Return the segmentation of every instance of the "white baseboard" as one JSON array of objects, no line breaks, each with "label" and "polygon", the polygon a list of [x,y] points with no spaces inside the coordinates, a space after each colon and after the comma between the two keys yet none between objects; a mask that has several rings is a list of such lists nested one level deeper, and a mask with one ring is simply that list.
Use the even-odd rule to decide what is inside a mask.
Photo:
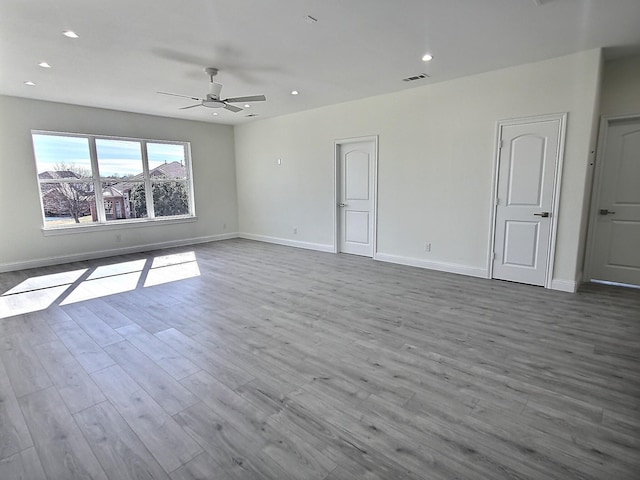
[{"label": "white baseboard", "polygon": [[553,279],[551,283],[551,289],[554,290],[572,293],[576,293],[578,285],[579,282],[576,279],[575,281],[567,280]]},{"label": "white baseboard", "polygon": [[[0,273],[54,265],[127,254],[205,243],[235,238],[240,238],[329,253],[335,253],[334,245],[313,243],[247,233],[228,233],[222,234],[126,247],[89,252],[78,254],[35,259],[26,261],[0,264]],[[381,253],[377,253],[374,257],[375,260],[451,273],[483,278],[488,278],[488,273],[484,268],[441,262],[436,262],[427,260]],[[565,292],[576,293],[580,277],[573,281],[556,279],[552,280],[551,289]]]},{"label": "white baseboard", "polygon": [[239,233],[238,237],[240,238],[287,246],[331,253],[335,251],[333,245],[322,244],[299,241],[289,239],[244,233]]},{"label": "white baseboard", "polygon": [[409,257],[408,257],[379,253],[373,258],[376,260],[404,265],[434,270],[451,273],[483,278],[488,278],[487,272],[484,268],[450,263],[437,262]]},{"label": "white baseboard", "polygon": [[89,252],[78,254],[60,256],[43,258],[19,262],[0,264],[0,273],[5,272],[41,267],[107,257],[112,256],[143,252],[151,250],[157,250],[174,247],[184,246],[223,240],[227,239],[238,238],[238,233],[223,234],[192,238],[127,247]]}]

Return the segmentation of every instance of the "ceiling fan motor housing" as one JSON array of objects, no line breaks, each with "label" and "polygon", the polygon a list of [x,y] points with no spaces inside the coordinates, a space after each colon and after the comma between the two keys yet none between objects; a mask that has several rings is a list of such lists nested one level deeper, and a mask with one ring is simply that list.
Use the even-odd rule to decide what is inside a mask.
[{"label": "ceiling fan motor housing", "polygon": [[202,106],[210,108],[221,108],[225,106],[225,103],[217,99],[213,98],[206,98],[208,99],[202,101]]},{"label": "ceiling fan motor housing", "polygon": [[215,82],[210,82],[209,87],[209,93],[207,96],[207,100],[212,99],[217,101],[220,97],[221,90],[223,85]]}]

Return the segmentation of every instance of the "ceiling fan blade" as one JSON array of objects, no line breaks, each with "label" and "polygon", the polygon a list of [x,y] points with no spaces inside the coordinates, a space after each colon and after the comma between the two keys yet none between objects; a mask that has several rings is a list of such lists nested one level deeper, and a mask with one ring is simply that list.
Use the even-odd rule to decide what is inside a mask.
[{"label": "ceiling fan blade", "polygon": [[225,102],[240,103],[248,103],[262,101],[266,101],[266,97],[263,95],[253,95],[255,96],[250,96],[238,97],[228,98],[224,100]]},{"label": "ceiling fan blade", "polygon": [[226,104],[225,103],[224,109],[231,111],[235,113],[236,113],[243,110],[243,109],[232,105]]},{"label": "ceiling fan blade", "polygon": [[157,93],[167,95],[180,97],[184,98],[188,98],[196,101],[200,101],[204,100],[197,97],[195,97],[186,95],[178,94],[167,92],[158,91]]},{"label": "ceiling fan blade", "polygon": [[200,104],[196,104],[194,105],[183,107],[179,108],[181,109],[188,109],[198,107],[203,105]]}]

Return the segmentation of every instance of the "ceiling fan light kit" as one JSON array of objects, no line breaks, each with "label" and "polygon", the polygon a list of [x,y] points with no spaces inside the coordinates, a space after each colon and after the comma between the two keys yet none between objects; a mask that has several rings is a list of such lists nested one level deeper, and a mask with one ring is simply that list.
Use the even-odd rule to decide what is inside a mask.
[{"label": "ceiling fan light kit", "polygon": [[230,103],[248,103],[262,101],[266,101],[266,97],[263,95],[236,97],[221,99],[220,95],[223,85],[214,81],[214,77],[218,74],[218,69],[214,67],[208,67],[203,70],[210,77],[209,92],[204,99],[202,98],[168,92],[156,92],[160,94],[175,96],[191,99],[200,102],[195,104],[180,108],[181,110],[185,109],[189,109],[197,107],[216,108],[222,108],[235,113],[242,111],[243,109]]}]

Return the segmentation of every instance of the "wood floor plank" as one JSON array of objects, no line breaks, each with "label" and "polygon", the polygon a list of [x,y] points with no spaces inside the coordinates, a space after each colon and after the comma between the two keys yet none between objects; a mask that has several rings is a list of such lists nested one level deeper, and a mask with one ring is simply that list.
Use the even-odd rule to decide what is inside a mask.
[{"label": "wood floor plank", "polygon": [[177,380],[193,374],[201,369],[168,345],[136,324],[131,324],[117,329],[117,331],[133,345],[146,355]]},{"label": "wood floor plank", "polygon": [[380,454],[392,459],[401,464],[417,477],[424,471],[428,471],[431,478],[444,480],[449,478],[450,472],[443,468],[443,463],[441,459],[417,445],[407,437],[379,422],[372,421],[346,409],[337,410],[335,404],[328,403],[329,395],[323,396],[318,395],[319,392],[308,393],[302,389],[292,394],[292,399],[313,411],[318,413],[328,422],[335,427],[345,428],[358,442],[368,444]]},{"label": "wood floor plank", "polygon": [[171,345],[181,354],[231,388],[235,388],[251,381],[254,377],[241,369],[234,366],[231,362],[226,360],[196,341],[172,328],[159,332],[156,335],[160,340]]},{"label": "wood floor plank", "polygon": [[86,371],[90,373],[97,371],[112,365],[115,363],[104,351],[100,346],[95,343],[73,320],[67,322],[63,322],[53,325],[52,328],[56,334]]},{"label": "wood floor plank", "polygon": [[41,464],[37,453],[34,447],[30,447],[9,457],[0,460],[0,478],[3,480],[47,480]]},{"label": "wood floor plank", "polygon": [[33,445],[32,439],[28,430],[10,381],[2,360],[0,358],[0,460],[12,456]]},{"label": "wood floor plank", "polygon": [[247,436],[253,436],[261,427],[268,415],[257,409],[240,395],[205,371],[201,371],[182,380],[181,383],[192,392],[215,412],[223,417],[237,430]]},{"label": "wood floor plank", "polygon": [[11,335],[18,335],[26,340],[29,344],[33,346],[52,341],[58,339],[48,325],[47,318],[47,314],[43,311],[38,311],[15,316],[5,319],[0,319],[0,337],[5,337]]},{"label": "wood floor plank", "polygon": [[122,341],[123,339],[119,334],[96,314],[86,306],[79,304],[73,304],[65,308],[66,313],[101,347]]},{"label": "wood floor plank", "polygon": [[190,336],[196,341],[204,346],[214,350],[220,355],[233,360],[234,365],[256,378],[269,379],[270,384],[278,383],[278,391],[292,391],[309,380],[298,372],[290,372],[279,368],[260,353],[270,347],[276,348],[278,341],[269,342],[262,338],[252,337],[243,332],[237,333],[231,333],[228,327],[230,323],[239,324],[237,317],[231,312],[227,311],[217,315],[223,319],[211,319],[211,322],[200,326],[199,331]]},{"label": "wood floor plank", "polygon": [[28,339],[19,334],[15,334],[0,338],[0,359],[2,360],[16,396],[19,397],[48,387],[52,385],[51,380],[39,360],[34,349],[29,343]]},{"label": "wood floor plank", "polygon": [[565,442],[570,442],[583,451],[580,456],[585,455],[587,451],[594,452],[600,452],[599,455],[617,465],[630,471],[640,471],[640,440],[629,436],[626,432],[612,429],[604,424],[600,425],[572,416],[568,416],[556,411],[540,411],[528,405],[521,414],[521,422],[530,428],[551,435],[558,443],[560,449]]},{"label": "wood floor plank", "polygon": [[104,350],[135,380],[170,416],[198,402],[198,398],[167,373],[160,369],[157,364],[127,341],[108,346]]},{"label": "wood floor plank", "polygon": [[234,427],[234,422],[214,411],[202,402],[181,412],[175,416],[176,421],[194,438],[199,442],[216,463],[233,478],[242,479],[256,479],[268,478],[288,480],[292,480],[296,478],[286,471],[269,456],[261,453],[266,444],[263,437],[256,435],[257,431],[253,431],[249,436]]},{"label": "wood floor plank", "polygon": [[347,467],[341,465],[337,467],[326,477],[326,480],[350,480],[356,478],[367,480],[381,480],[383,479],[371,471],[366,469],[357,463],[353,462]]},{"label": "wood floor plank", "polygon": [[[548,472],[543,462],[537,461],[539,454],[520,438],[514,438],[509,436],[488,434],[484,426],[471,421],[469,415],[464,416],[445,410],[431,412],[428,416],[416,414],[407,409],[398,409],[391,403],[380,397],[372,396],[360,405],[363,410],[362,420],[395,432],[411,443],[429,449],[439,462],[439,468],[450,469],[447,476],[454,475],[456,471],[466,477],[505,479],[516,477],[520,474],[525,477],[563,478],[568,473],[563,471],[561,476],[554,476],[552,468]],[[508,425],[514,417],[505,412],[502,417],[501,425]]]},{"label": "wood floor plank", "polygon": [[62,342],[59,340],[38,346],[37,354],[58,392],[72,414],[103,401],[105,397],[86,372],[70,353]]},{"label": "wood floor plank", "polygon": [[640,440],[640,415],[633,414],[629,415],[615,410],[616,409],[605,409],[603,413],[603,419],[602,424],[607,427],[609,427],[615,431],[627,434],[629,436]]},{"label": "wood floor plank", "polygon": [[58,323],[70,321],[71,319],[61,307],[55,304],[49,307],[45,310],[30,313],[29,315],[38,318],[42,318],[50,326]]},{"label": "wood floor plank", "polygon": [[199,455],[171,473],[171,480],[234,480],[233,476],[225,471],[205,452]]},{"label": "wood floor plank", "polygon": [[122,295],[116,296],[110,299],[110,303],[114,308],[140,326],[151,333],[155,333],[169,328],[168,324],[164,322],[166,308],[160,303],[151,301],[144,295],[136,291],[132,291]]},{"label": "wood floor plank", "polygon": [[96,298],[80,304],[86,307],[113,329],[117,329],[133,323],[133,321],[127,316],[123,314],[115,308],[107,301],[101,298]]},{"label": "wood floor plank", "polygon": [[95,373],[91,376],[109,399],[118,412],[122,416],[167,473],[171,472],[202,452],[202,448],[185,432],[178,425],[118,364]]},{"label": "wood floor plank", "polygon": [[104,402],[77,413],[74,417],[84,435],[100,462],[111,478],[116,478],[120,480],[169,480],[168,476],[130,427],[109,402]]},{"label": "wood floor plank", "polygon": [[266,382],[256,379],[237,388],[235,391],[237,393],[256,407],[268,415],[274,414],[280,411],[285,405],[284,401],[287,394],[295,390],[295,387],[286,388],[284,391],[279,389],[278,386],[274,386],[265,378]]},{"label": "wood floor plank", "polygon": [[612,458],[606,459],[599,452],[584,448],[574,442],[566,442],[560,437],[543,429],[532,429],[526,425],[526,419],[515,418],[502,415],[500,411],[489,406],[479,404],[472,413],[470,423],[476,430],[493,439],[497,439],[501,444],[500,448],[493,442],[485,444],[491,446],[494,451],[503,453],[506,447],[516,448],[504,463],[511,461],[512,467],[517,466],[521,468],[526,465],[537,470],[548,477],[597,479],[610,475],[614,478],[627,478],[629,474],[626,465],[616,463]]},{"label": "wood floor plank", "polygon": [[[287,397],[285,409],[269,418],[271,422],[281,422],[283,416],[287,425],[294,424],[298,428],[317,438],[324,445],[328,445],[322,451],[339,465],[346,466],[348,470],[365,471],[376,471],[382,478],[415,479],[423,477],[415,474],[400,463],[382,453],[367,441],[360,441],[349,429],[349,425],[353,418],[339,425],[335,423],[327,421],[324,409],[327,406],[320,403],[320,407],[316,408],[315,404],[309,405],[296,401],[295,394]],[[350,465],[354,462],[358,465]]]},{"label": "wood floor plank", "polygon": [[45,389],[24,396],[19,399],[21,408],[29,428],[33,435],[34,443],[44,470],[48,478],[108,480],[102,468],[54,387]]}]

